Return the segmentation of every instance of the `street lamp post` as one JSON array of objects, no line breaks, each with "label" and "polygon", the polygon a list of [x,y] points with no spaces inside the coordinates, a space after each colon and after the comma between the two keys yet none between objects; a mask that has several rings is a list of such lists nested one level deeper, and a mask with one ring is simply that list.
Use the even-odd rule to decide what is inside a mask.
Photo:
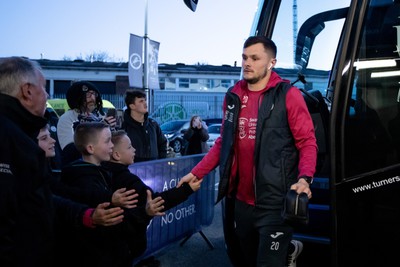
[{"label": "street lamp post", "polygon": [[146,95],[148,106],[148,110],[150,114],[153,110],[151,109],[153,108],[151,95],[149,86],[148,63],[148,45],[149,41],[148,36],[148,0],[145,0],[145,15],[144,36],[144,65],[143,69],[144,71],[143,82],[143,86],[146,93]]},{"label": "street lamp post", "polygon": [[[149,74],[148,72],[149,66],[148,45],[149,47],[148,28],[148,0],[145,0],[145,15],[144,36],[144,55],[143,60],[144,58],[143,73],[143,89],[145,89],[148,106],[148,110],[150,114],[152,113],[153,109],[153,101],[152,97],[151,90],[149,87]],[[198,0],[184,0],[184,3],[194,12],[195,12],[198,2]]]}]

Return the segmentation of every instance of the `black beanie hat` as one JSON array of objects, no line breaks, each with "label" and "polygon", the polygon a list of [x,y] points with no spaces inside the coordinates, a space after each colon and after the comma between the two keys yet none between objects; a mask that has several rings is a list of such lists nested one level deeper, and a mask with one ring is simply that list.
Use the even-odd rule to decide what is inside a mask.
[{"label": "black beanie hat", "polygon": [[96,110],[101,113],[102,113],[102,101],[101,96],[99,91],[94,84],[88,81],[80,81],[73,83],[68,89],[66,95],[67,102],[70,108],[73,109],[81,109],[84,104],[86,100],[86,93],[89,91],[93,91],[97,93],[96,102]]}]

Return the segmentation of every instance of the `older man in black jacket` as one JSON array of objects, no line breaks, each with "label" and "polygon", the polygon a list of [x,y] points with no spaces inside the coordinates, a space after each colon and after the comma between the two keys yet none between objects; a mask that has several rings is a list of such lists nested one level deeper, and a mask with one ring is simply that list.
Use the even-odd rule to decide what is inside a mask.
[{"label": "older man in black jacket", "polygon": [[45,87],[46,82],[39,65],[35,62],[21,57],[11,57],[7,58],[0,58],[0,120],[2,124],[0,134],[0,234],[0,262],[2,267],[15,266],[39,267],[56,266],[53,262],[52,255],[52,250],[54,243],[53,223],[55,216],[61,220],[69,222],[71,226],[82,227],[82,226],[93,227],[97,225],[113,225],[121,222],[123,217],[121,208],[105,209],[110,203],[102,203],[95,209],[90,209],[86,206],[58,197],[53,196],[49,187],[50,174],[45,159],[45,154],[38,145],[36,138],[40,129],[46,125],[47,121],[43,118],[46,106],[47,94]]}]

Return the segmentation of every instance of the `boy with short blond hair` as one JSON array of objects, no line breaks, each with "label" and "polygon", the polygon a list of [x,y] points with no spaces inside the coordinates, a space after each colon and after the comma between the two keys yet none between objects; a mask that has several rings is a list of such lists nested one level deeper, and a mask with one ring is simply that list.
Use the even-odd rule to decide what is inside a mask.
[{"label": "boy with short blond hair", "polygon": [[[135,257],[139,256],[146,250],[147,238],[146,232],[148,224],[153,216],[162,216],[166,210],[174,207],[183,202],[194,192],[200,188],[201,181],[195,178],[179,187],[170,189],[161,193],[155,192],[148,186],[136,175],[130,172],[129,165],[133,164],[136,150],[132,145],[130,138],[124,130],[120,130],[112,133],[112,141],[114,145],[110,161],[101,164],[112,172],[113,180],[113,186],[116,188],[124,187],[128,189],[135,189],[139,196],[136,210],[144,215],[138,220],[130,222],[128,231],[134,232],[136,237],[134,241],[132,252]],[[149,201],[154,198],[153,202]]]},{"label": "boy with short blond hair", "polygon": [[[115,191],[112,186],[112,178],[109,172],[99,164],[103,161],[108,161],[112,152],[113,146],[111,139],[111,133],[109,125],[101,122],[88,122],[77,125],[74,135],[74,140],[76,147],[81,154],[82,158],[71,163],[63,168],[61,174],[61,181],[64,185],[64,191],[59,193],[67,197],[84,203],[94,208],[98,204],[106,201],[111,202],[113,206],[118,206],[128,210],[136,207],[136,197],[135,190],[127,190],[123,187]],[[125,213],[124,218],[124,222],[119,225],[108,227],[98,227],[91,229],[82,229],[79,231],[70,231],[66,230],[62,237],[63,247],[66,258],[66,262],[71,266],[91,266],[102,267],[115,266],[126,267],[131,266],[132,260],[129,246],[123,237],[124,233],[123,229],[129,214]],[[75,187],[75,191],[70,189]]]}]

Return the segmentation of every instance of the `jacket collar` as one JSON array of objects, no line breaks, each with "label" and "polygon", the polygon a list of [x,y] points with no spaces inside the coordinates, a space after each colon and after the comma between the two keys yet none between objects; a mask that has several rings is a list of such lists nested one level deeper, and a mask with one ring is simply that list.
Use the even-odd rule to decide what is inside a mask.
[{"label": "jacket collar", "polygon": [[[290,81],[281,78],[276,72],[272,71],[270,78],[266,86],[262,91],[266,91],[272,88],[276,87],[277,84],[283,81],[289,82]],[[243,79],[239,81],[232,91],[233,93],[237,93],[241,91],[248,91],[248,89],[247,82]]]},{"label": "jacket collar", "polygon": [[144,122],[142,123],[137,121],[132,118],[130,114],[130,110],[128,109],[127,108],[124,112],[124,122],[125,122],[129,125],[139,125],[137,126],[147,125],[148,121],[149,114],[147,112],[144,116]]},{"label": "jacket collar", "polygon": [[12,121],[28,135],[33,138],[36,138],[41,128],[42,128],[47,124],[47,120],[43,117],[36,116],[29,112],[26,108],[22,106],[18,99],[14,97],[0,93],[0,114],[8,118]]},{"label": "jacket collar", "polygon": [[108,161],[106,162],[102,162],[101,165],[108,170],[114,172],[119,172],[128,170],[128,166],[125,165],[120,163],[110,162],[112,161]]}]

